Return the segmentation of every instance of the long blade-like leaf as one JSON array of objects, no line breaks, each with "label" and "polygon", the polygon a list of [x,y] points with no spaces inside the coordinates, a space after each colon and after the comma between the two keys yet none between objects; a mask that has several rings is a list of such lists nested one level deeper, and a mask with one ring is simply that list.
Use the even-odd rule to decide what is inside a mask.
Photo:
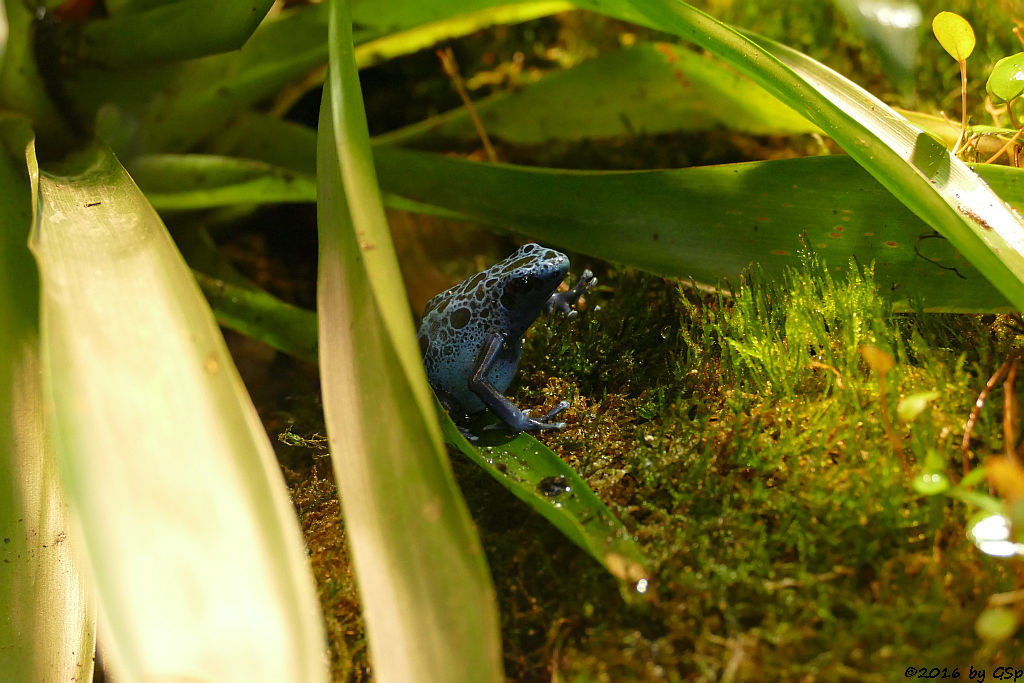
[{"label": "long blade-like leaf", "polygon": [[327,678],[322,625],[299,529],[272,450],[206,304],[156,214],[106,147],[92,146],[40,181],[40,212],[31,244],[41,270],[43,371],[52,406],[53,433],[64,486],[73,508],[100,608],[102,642],[110,671],[124,680],[199,678],[214,680],[319,681]]},{"label": "long blade-like leaf", "polygon": [[38,300],[38,275],[27,243],[33,217],[35,160],[30,127],[26,119],[0,118],[0,186],[4,200],[0,207],[0,298],[6,303],[0,307],[0,465],[0,629],[0,671],[6,681],[55,681],[92,680],[95,616],[73,556],[67,505],[59,488],[53,450],[45,425],[39,353]]},{"label": "long blade-like leaf", "polygon": [[211,208],[239,204],[314,201],[316,194],[316,182],[314,177],[253,160],[206,155],[180,155],[163,154],[138,157],[131,163],[130,170],[133,178],[145,192],[150,202],[160,210]]},{"label": "long blade-like leaf", "polygon": [[[720,62],[668,43],[643,43],[633,47],[609,53],[569,69],[550,74],[511,93],[501,93],[475,103],[476,112],[490,136],[517,144],[540,144],[552,139],[565,140],[597,139],[679,131],[703,131],[724,125],[754,135],[762,135],[816,132],[816,127],[742,76]],[[465,107],[460,108],[379,137],[377,144],[396,144],[421,139],[475,140],[478,134]]]},{"label": "long blade-like leaf", "polygon": [[336,475],[365,614],[375,675],[379,681],[493,681],[501,678],[498,626],[492,587],[479,542],[451,474],[445,455],[377,187],[352,44],[348,1],[331,1],[330,67],[321,110],[318,156],[320,249],[318,296],[322,380],[325,413]]},{"label": "long blade-like leaf", "polygon": [[[440,213],[516,231],[529,238],[664,275],[717,285],[724,277],[736,282],[741,271],[755,260],[769,273],[780,274],[786,266],[799,266],[798,252],[806,246],[816,250],[831,267],[845,268],[850,258],[875,266],[875,276],[883,291],[904,306],[919,303],[932,310],[959,311],[1005,310],[1007,302],[982,275],[848,157],[836,156],[646,172],[581,172],[485,164],[393,148],[379,148],[375,156],[383,189],[414,202],[414,210]],[[986,173],[1024,207],[1024,193],[1011,179],[1021,174],[986,168]]]},{"label": "long blade-like leaf", "polygon": [[451,419],[445,416],[443,426],[446,440],[474,462],[527,505],[545,518],[568,538],[592,556],[612,574],[641,594],[647,590],[648,579],[644,558],[638,546],[625,528],[575,471],[544,445],[528,434],[522,433],[506,442],[476,447],[468,442]]},{"label": "long blade-like leaf", "polygon": [[[611,261],[709,285],[736,278],[750,262],[759,262],[769,274],[780,274],[785,266],[798,266],[797,252],[805,246],[815,250],[830,266],[843,268],[851,257],[864,264],[875,263],[875,278],[900,308],[919,304],[932,311],[1006,311],[1010,304],[949,242],[939,237],[849,157],[835,156],[645,172],[587,172],[481,164],[435,155],[380,146],[374,153],[381,182],[393,207],[480,222]],[[159,209],[220,207],[232,201],[263,202],[316,199],[311,184],[301,173],[230,158],[164,155],[140,158],[138,180]],[[976,169],[1003,200],[1024,210],[1024,173],[1004,167],[980,166]],[[202,176],[179,170],[203,168]]]}]

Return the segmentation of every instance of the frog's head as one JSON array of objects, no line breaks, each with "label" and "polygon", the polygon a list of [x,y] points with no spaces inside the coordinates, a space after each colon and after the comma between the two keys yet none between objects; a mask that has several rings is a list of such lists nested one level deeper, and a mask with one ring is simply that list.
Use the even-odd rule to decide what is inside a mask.
[{"label": "frog's head", "polygon": [[525,327],[529,326],[542,310],[547,300],[565,278],[569,269],[569,260],[566,255],[535,243],[527,243],[497,266],[502,281],[500,303],[507,312],[514,326],[519,323]]}]

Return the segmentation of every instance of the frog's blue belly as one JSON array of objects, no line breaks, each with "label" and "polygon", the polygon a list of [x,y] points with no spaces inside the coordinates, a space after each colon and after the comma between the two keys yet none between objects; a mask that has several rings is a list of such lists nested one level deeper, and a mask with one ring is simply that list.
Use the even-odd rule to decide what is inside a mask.
[{"label": "frog's blue belly", "polygon": [[[473,345],[462,345],[454,348],[450,354],[428,356],[424,358],[427,376],[431,385],[457,404],[463,410],[470,415],[486,410],[484,403],[469,389],[469,381],[480,352],[480,347]],[[497,359],[485,377],[498,392],[504,393],[513,380],[517,370],[522,351],[522,340],[516,340],[503,347]]]}]

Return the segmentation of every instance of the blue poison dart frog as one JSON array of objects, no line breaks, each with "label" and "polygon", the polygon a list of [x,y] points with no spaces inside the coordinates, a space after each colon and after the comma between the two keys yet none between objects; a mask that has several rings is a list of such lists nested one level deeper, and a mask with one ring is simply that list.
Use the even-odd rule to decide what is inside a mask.
[{"label": "blue poison dart frog", "polygon": [[570,308],[597,281],[592,273],[586,269],[574,287],[566,292],[556,292],[569,270],[569,260],[566,254],[529,242],[504,260],[437,295],[427,303],[418,331],[418,338],[428,379],[444,406],[460,426],[467,426],[473,417],[489,409],[511,429],[517,431],[534,431],[565,428],[565,423],[549,421],[569,405],[564,400],[544,416],[533,418],[503,395],[515,375],[520,360],[524,333],[543,311],[550,314],[556,309],[570,316],[577,313]]}]

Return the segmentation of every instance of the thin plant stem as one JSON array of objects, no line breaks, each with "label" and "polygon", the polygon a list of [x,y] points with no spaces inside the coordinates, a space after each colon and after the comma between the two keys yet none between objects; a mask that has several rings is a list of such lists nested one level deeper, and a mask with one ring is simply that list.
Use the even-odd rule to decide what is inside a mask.
[{"label": "thin plant stem", "polygon": [[497,156],[488,135],[476,110],[467,92],[452,51],[450,47],[437,50],[436,54],[441,61],[442,67],[451,80],[471,119],[489,160],[493,163],[497,163]]}]

